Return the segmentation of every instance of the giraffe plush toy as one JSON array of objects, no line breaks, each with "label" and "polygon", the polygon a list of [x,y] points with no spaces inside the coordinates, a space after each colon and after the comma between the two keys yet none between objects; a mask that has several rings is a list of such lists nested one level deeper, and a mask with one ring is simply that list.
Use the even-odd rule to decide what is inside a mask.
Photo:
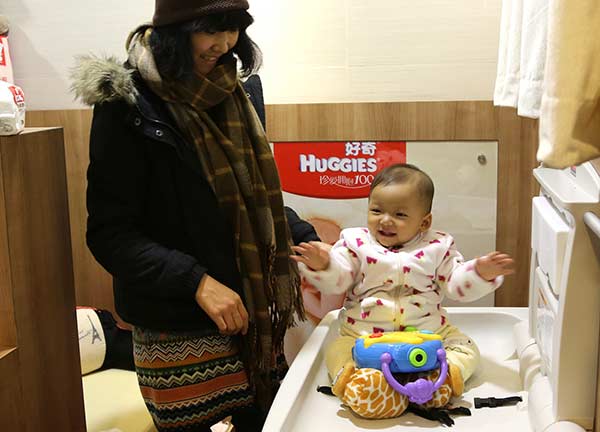
[{"label": "giraffe plush toy", "polygon": [[419,332],[412,329],[402,332],[377,333],[357,338],[353,351],[353,361],[347,363],[334,381],[332,391],[354,412],[362,417],[376,419],[392,418],[401,415],[408,407],[411,402],[428,409],[445,407],[450,401],[451,397],[462,395],[462,381],[453,385],[452,374],[448,372],[448,366],[440,336],[426,331]]}]

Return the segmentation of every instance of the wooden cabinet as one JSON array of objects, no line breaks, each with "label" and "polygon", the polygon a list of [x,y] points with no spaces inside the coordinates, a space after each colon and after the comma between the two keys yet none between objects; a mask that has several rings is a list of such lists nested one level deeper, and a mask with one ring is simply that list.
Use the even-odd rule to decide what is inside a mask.
[{"label": "wooden cabinet", "polygon": [[18,136],[0,137],[0,430],[32,432],[51,431],[85,431],[85,422],[79,359],[68,207],[63,132],[60,128],[29,128]]}]

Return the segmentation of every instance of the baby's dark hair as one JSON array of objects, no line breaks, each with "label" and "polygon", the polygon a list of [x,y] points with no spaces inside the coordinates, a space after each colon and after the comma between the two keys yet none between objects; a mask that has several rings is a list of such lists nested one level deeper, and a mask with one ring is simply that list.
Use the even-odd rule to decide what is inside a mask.
[{"label": "baby's dark hair", "polygon": [[432,204],[434,193],[434,184],[430,177],[423,171],[414,165],[403,163],[398,163],[385,168],[376,175],[370,187],[369,196],[377,186],[384,186],[392,184],[414,184],[422,200],[427,213],[431,213]]}]

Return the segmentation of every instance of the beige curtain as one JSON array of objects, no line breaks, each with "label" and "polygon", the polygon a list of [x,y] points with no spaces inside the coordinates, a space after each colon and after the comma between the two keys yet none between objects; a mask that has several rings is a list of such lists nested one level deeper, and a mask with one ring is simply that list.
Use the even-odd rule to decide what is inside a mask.
[{"label": "beige curtain", "polygon": [[550,0],[548,20],[548,39],[544,86],[540,118],[540,144],[537,155],[538,159],[548,167],[561,168],[577,165],[589,160],[600,157],[600,0]]}]

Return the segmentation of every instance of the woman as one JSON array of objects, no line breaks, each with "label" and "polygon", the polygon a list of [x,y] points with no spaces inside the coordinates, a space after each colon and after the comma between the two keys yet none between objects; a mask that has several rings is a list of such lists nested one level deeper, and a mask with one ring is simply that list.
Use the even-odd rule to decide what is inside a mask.
[{"label": "woman", "polygon": [[74,90],[84,101],[95,106],[91,132],[87,198],[88,212],[87,244],[95,257],[114,277],[115,305],[120,316],[134,326],[134,355],[141,392],[159,431],[204,430],[231,413],[237,430],[259,430],[273,398],[285,361],[282,356],[284,331],[292,325],[294,313],[303,316],[297,271],[289,260],[290,237],[276,168],[261,124],[238,79],[237,60],[241,63],[241,75],[249,75],[260,63],[259,51],[245,32],[252,21],[246,0],[157,0],[152,24],[139,27],[127,38],[128,60],[125,66],[95,58],[82,58],[74,74]]}]

